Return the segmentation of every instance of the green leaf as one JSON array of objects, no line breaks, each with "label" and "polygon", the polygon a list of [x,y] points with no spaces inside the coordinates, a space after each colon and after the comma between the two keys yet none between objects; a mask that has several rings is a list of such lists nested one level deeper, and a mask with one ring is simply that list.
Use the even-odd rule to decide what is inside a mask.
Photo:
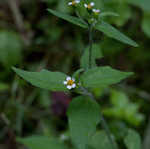
[{"label": "green leaf", "polygon": [[45,136],[30,136],[32,137],[22,138],[18,138],[17,141],[23,144],[29,148],[30,149],[66,149],[66,148],[63,143],[62,143],[57,140],[56,139]]},{"label": "green leaf", "polygon": [[132,15],[132,13],[130,5],[127,5],[129,4],[125,2],[127,1],[121,1],[121,2],[114,0],[110,0],[112,1],[107,1],[105,5],[105,8],[106,6],[107,10],[111,10],[111,11],[116,13],[119,14],[119,17],[115,17],[115,18],[113,17],[109,18],[109,23],[112,22],[110,23],[114,24],[118,26],[122,26],[125,25],[125,24],[129,19]]},{"label": "green leaf", "polygon": [[88,26],[82,22],[83,21],[78,18],[73,16],[70,16],[70,15],[60,12],[50,9],[48,9],[49,12],[54,15],[69,22],[73,24],[77,25],[84,28],[87,28]]},{"label": "green leaf", "polygon": [[111,100],[112,105],[113,105],[120,108],[127,107],[129,104],[129,100],[127,95],[123,92],[116,90],[111,90],[111,98],[110,96]]},{"label": "green leaf", "polygon": [[127,148],[128,149],[141,149],[141,138],[139,134],[134,130],[133,129],[129,129],[128,132],[127,136],[125,137],[124,142]]},{"label": "green leaf", "polygon": [[142,28],[145,34],[149,37],[150,37],[150,13],[145,13],[144,16],[142,23]]},{"label": "green leaf", "polygon": [[105,132],[106,131],[100,131],[96,133],[92,138],[89,143],[89,147],[90,146],[95,149],[113,149],[113,148]]},{"label": "green leaf", "polygon": [[85,149],[85,148],[87,144],[90,140],[92,135],[93,135],[96,130],[96,126],[100,120],[100,112],[99,114],[100,109],[99,105],[93,100],[92,100],[85,96],[81,96],[74,99],[73,100],[70,104],[69,106],[68,113],[69,120],[70,134],[73,142],[76,146],[79,149]]},{"label": "green leaf", "polygon": [[118,121],[120,120],[115,121],[117,120],[113,117],[111,117],[112,120],[110,124],[109,123],[109,127],[114,136],[115,136],[116,140],[119,140],[125,137],[127,133],[128,127],[127,129],[127,124],[123,121]]},{"label": "green leaf", "polygon": [[[98,44],[93,44],[92,49],[92,60],[91,61],[92,67],[96,67],[96,59],[101,58],[103,57],[100,47]],[[81,64],[81,68],[88,69],[89,65],[89,47],[87,47],[84,52],[81,58],[80,64],[81,62],[80,66]]]},{"label": "green leaf", "polygon": [[95,29],[96,29],[102,32],[108,36],[108,37],[113,38],[126,44],[128,44],[132,46],[137,47],[138,46],[137,43],[132,40],[123,34],[115,28],[109,24],[103,21],[99,22],[101,23],[96,24]]},{"label": "green leaf", "polygon": [[111,100],[112,107],[109,107],[103,110],[104,115],[111,117],[114,117],[118,119],[122,119],[135,126],[138,126],[144,119],[144,115],[140,113],[139,112],[140,105],[138,103],[134,103],[130,102],[130,100],[128,96],[123,92],[116,90],[113,89],[111,92],[110,100]]},{"label": "green leaf", "polygon": [[52,72],[45,70],[40,71],[42,72],[30,72],[15,68],[12,69],[21,77],[32,84],[33,85],[37,87],[44,88],[42,89],[47,89],[53,91],[63,91],[67,90],[64,84],[63,83],[63,82],[66,78],[67,76],[64,74],[60,72]]},{"label": "green leaf", "polygon": [[[109,24],[103,21],[102,22],[97,24],[95,27],[95,29],[96,29],[102,32],[107,35],[107,36],[115,39],[127,44],[137,47],[138,45],[132,40],[120,32],[112,26]],[[88,28],[88,25],[83,23],[82,20],[79,19],[79,18],[72,16],[69,15],[64,13],[49,9],[48,10],[49,12],[56,16],[69,22],[84,28]]]},{"label": "green leaf", "polygon": [[131,72],[122,72],[118,70],[112,69],[111,67],[107,66],[105,67],[98,67],[91,69],[90,69],[82,74],[81,77],[81,82],[83,86],[89,88],[104,87],[114,84],[118,83],[122,80],[134,74]]},{"label": "green leaf", "polygon": [[148,0],[126,0],[128,3],[133,4],[143,9],[143,11],[148,12],[150,12],[150,6],[149,8],[150,4],[150,1]]},{"label": "green leaf", "polygon": [[99,17],[100,15],[100,17],[113,16],[117,17],[120,16],[116,13],[112,12],[104,12],[100,13]]},{"label": "green leaf", "polygon": [[13,32],[1,31],[0,34],[0,61],[6,68],[10,67],[9,68],[13,65],[15,65],[21,62],[22,56],[21,57],[22,44],[21,40],[17,34]]}]

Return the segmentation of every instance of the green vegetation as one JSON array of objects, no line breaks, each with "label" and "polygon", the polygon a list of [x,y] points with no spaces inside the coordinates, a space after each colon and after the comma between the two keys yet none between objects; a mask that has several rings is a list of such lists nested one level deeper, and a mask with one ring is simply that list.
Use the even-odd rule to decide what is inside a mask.
[{"label": "green vegetation", "polygon": [[150,122],[149,117],[150,107],[150,81],[149,77],[150,71],[149,67],[150,51],[149,53],[150,23],[150,4],[149,0],[115,0],[77,0],[73,1],[67,0],[9,0],[0,2],[0,88],[0,148],[7,149],[23,149],[24,145],[28,149],[134,149],[149,149],[150,141]]}]

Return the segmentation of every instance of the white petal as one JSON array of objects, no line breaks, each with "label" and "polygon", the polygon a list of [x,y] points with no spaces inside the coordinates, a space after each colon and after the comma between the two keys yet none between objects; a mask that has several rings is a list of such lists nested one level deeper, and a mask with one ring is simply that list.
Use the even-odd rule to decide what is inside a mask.
[{"label": "white petal", "polygon": [[72,78],[72,81],[75,82],[75,78]]},{"label": "white petal", "polygon": [[67,81],[71,80],[71,77],[68,76],[66,79]]},{"label": "white petal", "polygon": [[96,9],[92,9],[93,12],[96,12]]},{"label": "white petal", "polygon": [[93,12],[98,13],[101,11],[98,9],[92,9]]},{"label": "white petal", "polygon": [[75,88],[76,86],[75,82],[72,86],[72,88]]},{"label": "white petal", "polygon": [[69,90],[72,89],[72,86],[68,85],[67,87]]},{"label": "white petal", "polygon": [[80,0],[75,0],[75,3],[80,3]]},{"label": "white petal", "polygon": [[72,5],[72,2],[69,2],[68,5]]},{"label": "white petal", "polygon": [[91,2],[90,5],[93,6],[96,4],[93,2]]},{"label": "white petal", "polygon": [[62,82],[64,83],[65,86],[67,83],[67,81]]},{"label": "white petal", "polygon": [[89,6],[86,4],[84,4],[84,7],[87,8]]}]

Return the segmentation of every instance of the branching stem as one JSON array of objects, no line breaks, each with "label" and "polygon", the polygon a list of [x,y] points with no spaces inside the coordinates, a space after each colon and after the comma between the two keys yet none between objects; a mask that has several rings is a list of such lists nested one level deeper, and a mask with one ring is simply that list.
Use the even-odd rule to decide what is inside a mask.
[{"label": "branching stem", "polygon": [[[89,33],[89,69],[93,68],[92,67],[92,54],[93,38],[93,24],[90,24],[85,21],[80,15],[77,10],[75,11],[77,16],[79,17],[84,24],[88,25]],[[104,118],[102,113],[100,111],[100,114],[102,126],[104,129],[110,142],[112,146],[112,149],[118,149],[116,144],[111,135],[111,133],[107,124],[107,123]],[[92,93],[90,92],[85,88],[81,86],[80,89],[84,95],[85,95],[89,96],[92,100],[96,100]]]},{"label": "branching stem", "polygon": [[93,68],[92,67],[92,53],[93,39],[93,34],[92,36],[93,29],[93,25],[91,23],[89,26],[89,69]]}]

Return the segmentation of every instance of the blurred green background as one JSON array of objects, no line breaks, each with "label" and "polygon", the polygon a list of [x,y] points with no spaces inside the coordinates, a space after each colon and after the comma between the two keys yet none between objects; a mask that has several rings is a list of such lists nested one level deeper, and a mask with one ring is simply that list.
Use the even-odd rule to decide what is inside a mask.
[{"label": "blurred green background", "polygon": [[[61,92],[51,92],[34,87],[21,79],[12,71],[11,67],[13,66],[32,71],[39,71],[44,68],[54,71],[61,71],[70,75],[79,68],[79,61],[82,53],[88,43],[88,35],[87,31],[49,14],[47,8],[54,9],[74,15],[73,10],[67,6],[68,0],[1,0],[0,3],[0,148],[5,149],[21,149],[22,147],[15,140],[16,137],[22,137],[37,134],[41,134],[51,136],[55,136],[63,140],[68,141],[68,126],[66,112],[69,103],[76,94],[68,94]],[[96,60],[99,66],[110,65],[114,68],[124,71],[133,71],[136,75],[119,84],[106,89],[96,89],[93,91],[98,101],[101,105],[103,113],[113,133],[122,147],[124,148],[121,138],[125,135],[125,131],[127,127],[136,129],[142,137],[143,143],[143,149],[149,149],[150,143],[150,76],[150,1],[148,0],[95,0],[97,7],[103,11],[108,10],[118,13],[120,17],[110,17],[106,20],[121,31],[133,39],[139,44],[139,48],[134,48],[107,37],[102,34],[95,32],[94,40],[98,43],[104,57]]]}]

